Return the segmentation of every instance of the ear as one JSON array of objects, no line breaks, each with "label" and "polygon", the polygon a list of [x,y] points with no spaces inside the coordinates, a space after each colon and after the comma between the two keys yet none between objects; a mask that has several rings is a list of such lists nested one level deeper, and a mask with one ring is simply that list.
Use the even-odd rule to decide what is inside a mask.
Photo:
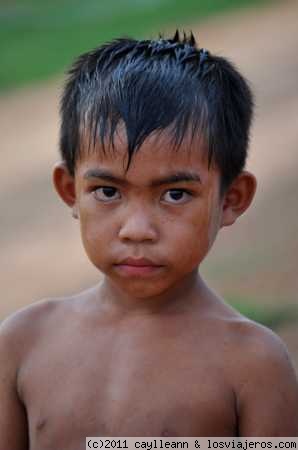
[{"label": "ear", "polygon": [[222,214],[221,223],[221,227],[232,225],[240,215],[241,215],[247,210],[251,203],[254,197],[256,190],[257,185],[257,181],[254,175],[247,171],[242,171],[238,177],[233,181],[231,185],[228,189],[224,196]]},{"label": "ear", "polygon": [[65,161],[55,163],[53,170],[53,183],[57,192],[60,197],[68,206],[72,208],[72,214],[74,218],[78,218],[76,202],[75,181],[74,176],[71,175],[68,170]]}]

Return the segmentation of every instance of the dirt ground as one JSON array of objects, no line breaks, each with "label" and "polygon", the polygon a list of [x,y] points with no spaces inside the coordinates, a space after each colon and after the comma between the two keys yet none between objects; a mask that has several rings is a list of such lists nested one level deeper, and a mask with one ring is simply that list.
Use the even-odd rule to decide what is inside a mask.
[{"label": "dirt ground", "polygon": [[[235,62],[250,81],[256,95],[256,116],[252,134],[248,167],[258,177],[258,192],[252,208],[233,226],[222,230],[210,254],[202,268],[202,272],[211,285],[226,298],[238,298],[253,302],[258,301],[269,307],[284,304],[298,305],[298,278],[297,273],[298,251],[298,210],[297,206],[298,184],[297,172],[298,112],[298,56],[297,51],[298,29],[298,2],[284,0],[262,8],[215,18],[193,27],[201,46],[228,57]],[[81,290],[97,281],[100,276],[86,258],[80,242],[78,224],[56,196],[51,183],[51,166],[58,158],[58,105],[61,88],[61,79],[45,84],[4,94],[0,98],[1,165],[0,169],[1,231],[1,283],[3,295],[0,307],[0,319],[19,308],[43,297],[60,296]],[[285,340],[298,368],[298,325],[294,324],[277,331]]]}]

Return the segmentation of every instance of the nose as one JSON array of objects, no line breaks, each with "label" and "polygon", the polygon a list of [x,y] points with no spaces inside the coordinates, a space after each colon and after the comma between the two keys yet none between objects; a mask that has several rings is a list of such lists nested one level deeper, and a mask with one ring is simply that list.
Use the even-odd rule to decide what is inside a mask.
[{"label": "nose", "polygon": [[138,208],[138,209],[130,212],[123,222],[121,228],[119,232],[119,238],[126,241],[128,240],[136,242],[150,241],[155,242],[158,237],[158,233],[152,222],[152,216],[149,212],[145,212],[143,208]]}]

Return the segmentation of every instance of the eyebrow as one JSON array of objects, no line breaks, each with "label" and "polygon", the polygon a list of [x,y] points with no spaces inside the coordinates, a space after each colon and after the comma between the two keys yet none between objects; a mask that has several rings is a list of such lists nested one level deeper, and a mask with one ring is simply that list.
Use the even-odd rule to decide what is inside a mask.
[{"label": "eyebrow", "polygon": [[[169,184],[180,182],[191,182],[195,181],[202,184],[201,178],[198,174],[194,172],[182,171],[177,171],[169,174],[164,177],[154,179],[149,183],[149,187],[156,187],[164,185]],[[116,177],[110,172],[106,170],[102,169],[89,169],[82,177],[87,180],[94,178],[103,180],[115,183],[121,185],[126,186],[129,184],[126,179]]]}]

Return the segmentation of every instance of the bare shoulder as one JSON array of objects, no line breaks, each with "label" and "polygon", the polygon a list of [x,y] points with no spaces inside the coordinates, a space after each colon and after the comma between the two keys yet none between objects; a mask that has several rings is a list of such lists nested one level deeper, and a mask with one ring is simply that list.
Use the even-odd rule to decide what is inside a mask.
[{"label": "bare shoulder", "polygon": [[[38,365],[38,360],[43,351],[48,355],[46,344],[49,340],[53,340],[55,336],[55,323],[63,321],[67,313],[73,309],[72,304],[68,299],[48,299],[42,300],[20,310],[6,318],[0,325],[0,427],[1,443],[7,448],[15,450],[29,448],[29,443],[27,413],[23,393],[23,385],[21,381],[21,371],[29,363],[29,377],[36,386],[41,386],[37,375],[34,379],[34,374]],[[34,363],[30,365],[33,353],[38,353]]]},{"label": "bare shoulder", "polygon": [[55,334],[56,327],[63,323],[66,317],[71,315],[75,307],[76,300],[79,296],[70,297],[46,299],[41,300],[19,310],[7,317],[0,325],[0,354],[9,353],[9,360],[19,366],[29,354],[32,348],[36,348],[53,335]]},{"label": "bare shoulder", "polygon": [[290,376],[294,377],[295,373],[288,350],[284,342],[274,331],[263,325],[247,318],[231,307],[222,301],[219,311],[218,324],[219,338],[227,343],[231,356],[231,367],[233,371],[243,383],[242,376],[246,379],[248,374],[251,376],[259,377],[261,372],[264,376],[269,373],[276,373],[282,370]]},{"label": "bare shoulder", "polygon": [[0,352],[5,352],[7,348],[12,358],[12,356],[16,359],[20,359],[23,353],[25,353],[33,339],[44,330],[44,326],[55,313],[56,315],[61,307],[60,301],[53,299],[45,299],[21,309],[7,317],[7,318],[0,323]]},{"label": "bare shoulder", "polygon": [[243,317],[235,321],[231,328],[233,335],[235,347],[234,350],[235,357],[235,362],[239,361],[239,369],[245,372],[249,369],[257,374],[260,370],[263,374],[270,371],[271,375],[273,371],[284,370],[294,374],[294,370],[288,350],[284,342],[277,334],[267,327]]},{"label": "bare shoulder", "polygon": [[215,318],[216,324],[216,328],[213,324],[213,329],[216,336],[219,341],[225,341],[233,356],[234,368],[235,371],[245,371],[249,368],[253,367],[256,372],[261,369],[262,371],[266,370],[271,371],[273,367],[283,367],[288,370],[293,371],[292,362],[287,347],[280,337],[273,331],[267,327],[244,316],[225,302],[221,297],[214,295],[212,305],[210,317]]},{"label": "bare shoulder", "polygon": [[266,327],[244,318],[235,321],[232,327],[233,341],[231,356],[232,363],[230,372],[233,383],[239,419],[239,431],[241,436],[298,436],[298,386],[297,375],[294,368],[286,345],[278,335]]},{"label": "bare shoulder", "polygon": [[68,320],[75,317],[80,320],[88,308],[88,299],[92,297],[94,289],[92,288],[75,295],[66,297],[52,298],[43,299],[21,309],[7,317],[0,325],[0,350],[5,351],[5,348],[12,350],[15,358],[20,360],[29,350],[33,346],[37,346],[56,334],[58,328],[66,329],[66,323],[71,324],[73,320]]}]

